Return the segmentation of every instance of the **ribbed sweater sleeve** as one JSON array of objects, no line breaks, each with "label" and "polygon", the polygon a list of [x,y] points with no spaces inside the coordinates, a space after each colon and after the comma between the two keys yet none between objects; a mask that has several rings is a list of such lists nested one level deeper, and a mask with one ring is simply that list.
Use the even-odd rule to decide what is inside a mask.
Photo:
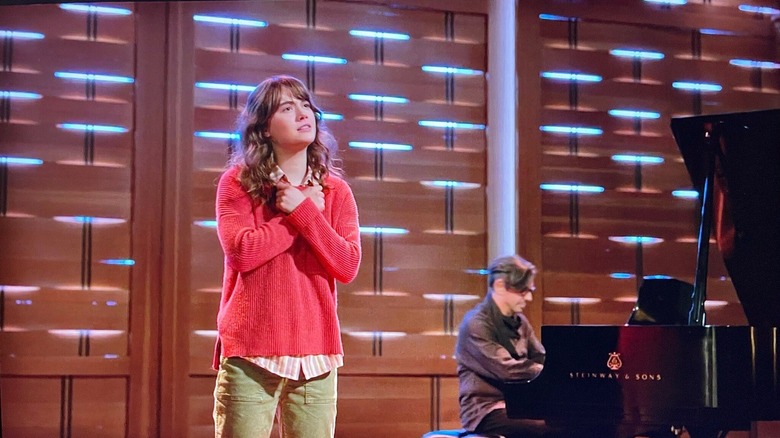
[{"label": "ribbed sweater sleeve", "polygon": [[242,187],[238,178],[238,168],[233,168],[224,173],[220,179],[217,187],[216,204],[217,230],[219,239],[225,254],[227,265],[240,272],[247,272],[255,269],[291,247],[297,234],[296,230],[286,220],[284,214],[280,212],[263,223],[256,226],[251,198]]},{"label": "ribbed sweater sleeve", "polygon": [[347,183],[340,179],[332,177],[328,180],[332,186],[330,190],[333,197],[332,208],[333,215],[332,226],[328,222],[312,201],[308,198],[287,216],[290,223],[304,237],[319,261],[325,268],[329,274],[342,283],[349,283],[357,276],[361,257],[361,248],[359,228],[358,212],[354,196]]}]

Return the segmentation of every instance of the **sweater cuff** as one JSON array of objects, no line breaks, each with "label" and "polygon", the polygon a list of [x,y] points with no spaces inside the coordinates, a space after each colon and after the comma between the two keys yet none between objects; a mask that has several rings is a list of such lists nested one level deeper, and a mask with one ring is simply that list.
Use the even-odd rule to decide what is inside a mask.
[{"label": "sweater cuff", "polygon": [[301,230],[305,228],[319,213],[318,209],[312,200],[308,198],[306,198],[286,217],[296,229]]}]

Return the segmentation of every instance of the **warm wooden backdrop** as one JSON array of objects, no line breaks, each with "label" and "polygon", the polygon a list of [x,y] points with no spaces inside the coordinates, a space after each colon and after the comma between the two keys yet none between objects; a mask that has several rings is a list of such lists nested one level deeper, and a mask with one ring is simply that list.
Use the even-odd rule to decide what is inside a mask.
[{"label": "warm wooden backdrop", "polygon": [[[602,188],[603,193],[577,193],[542,190],[539,210],[528,210],[541,223],[541,255],[544,266],[544,323],[624,323],[633,303],[638,283],[645,275],[667,275],[691,281],[695,270],[698,200],[676,197],[672,192],[692,187],[669,126],[672,117],[774,108],[779,104],[776,30],[768,16],[739,10],[742,1],[715,1],[675,6],[638,2],[560,2],[521,9],[520,36],[521,58],[534,65],[521,71],[521,106],[524,98],[537,106],[519,114],[522,126],[529,115],[541,126],[597,128],[601,133],[576,135],[534,131],[521,136],[521,150],[537,170],[538,180],[524,180],[529,193],[537,182],[587,185]],[[715,245],[709,271],[708,322],[715,324],[745,324],[745,318]],[[598,81],[569,81],[539,76],[541,72],[575,72],[598,77]],[[720,91],[689,91],[673,87],[676,82],[702,83],[719,87]],[[639,164],[614,161],[613,156],[630,154],[663,162]],[[746,68],[732,64],[734,60],[770,61],[771,69]],[[652,113],[650,118],[623,118],[609,114],[616,109]],[[659,243],[619,243],[613,239],[624,236],[648,236]],[[611,52],[617,49],[648,52],[652,58],[619,57]],[[752,2],[753,7],[777,7],[776,2]],[[524,44],[523,34],[537,36]]]},{"label": "warm wooden backdrop", "polygon": [[[487,2],[406,0],[369,2],[283,0],[258,2],[100,3],[129,11],[116,16],[111,10],[73,11],[50,5],[1,7],[0,26],[4,40],[0,92],[21,91],[35,95],[0,94],[0,158],[0,180],[0,373],[3,432],[11,437],[88,436],[211,436],[213,373],[210,367],[222,263],[213,225],[214,184],[225,161],[235,117],[247,94],[245,88],[272,74],[289,73],[308,81],[340,144],[344,164],[360,208],[365,258],[357,281],[339,288],[340,311],[347,359],[340,378],[338,437],[415,437],[432,428],[457,426],[457,385],[452,358],[454,332],[462,316],[484,292],[486,164]],[[691,280],[695,256],[695,201],[673,197],[670,191],[690,186],[667,125],[672,116],[778,107],[778,70],[745,69],[728,64],[734,58],[777,62],[777,33],[767,15],[739,11],[737,1],[708,1],[680,6],[605,0],[601,1],[520,2],[518,10],[518,114],[520,152],[520,251],[539,264],[544,274],[531,313],[534,323],[624,323],[632,305],[638,277],[665,274]],[[710,323],[744,323],[744,317],[716,253],[712,255]],[[603,193],[575,195],[538,189],[543,182],[603,186]],[[539,130],[546,125],[594,127],[604,131],[598,137],[549,134]],[[539,77],[550,70],[600,75],[597,83],[562,82]],[[663,53],[664,59],[638,62],[609,54],[616,47]],[[670,87],[673,81],[718,83],[722,91],[697,95]],[[614,153],[662,156],[663,164],[635,166],[612,161]],[[660,118],[641,122],[609,116],[609,109],[655,111]],[[662,237],[663,242],[640,247],[610,241],[610,235]],[[133,79],[118,83],[63,77],[55,72],[106,74]],[[354,37],[352,28],[406,34],[409,40]],[[350,141],[411,145],[411,151],[356,149]],[[286,60],[283,53],[341,57],[343,64]],[[408,102],[381,104],[350,99],[350,93],[402,97]],[[424,65],[470,68],[473,74],[423,72]],[[421,127],[422,120],[462,122],[478,126],[451,128]],[[194,20],[195,15],[262,21],[225,24]],[[762,436],[772,436],[772,424],[763,424]],[[776,2],[766,0],[753,5],[778,8]],[[98,125],[89,131],[66,123]]]}]

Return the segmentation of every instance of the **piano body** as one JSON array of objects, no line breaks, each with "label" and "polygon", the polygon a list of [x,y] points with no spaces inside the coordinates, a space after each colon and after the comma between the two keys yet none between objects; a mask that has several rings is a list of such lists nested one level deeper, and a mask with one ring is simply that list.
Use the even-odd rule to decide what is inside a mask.
[{"label": "piano body", "polygon": [[[724,436],[728,430],[749,430],[752,421],[780,420],[780,361],[778,357],[780,317],[780,109],[672,119],[672,130],[693,183],[699,192],[702,209],[694,285],[676,280],[645,280],[639,291],[637,303],[626,326],[577,325],[573,326],[543,326],[541,331],[547,354],[544,371],[531,382],[506,382],[505,391],[508,415],[513,418],[542,418],[550,423],[576,427],[580,425],[605,425],[615,436],[628,437],[654,431],[687,429],[692,438]],[[750,326],[706,326],[705,304],[709,238],[713,231]]]}]

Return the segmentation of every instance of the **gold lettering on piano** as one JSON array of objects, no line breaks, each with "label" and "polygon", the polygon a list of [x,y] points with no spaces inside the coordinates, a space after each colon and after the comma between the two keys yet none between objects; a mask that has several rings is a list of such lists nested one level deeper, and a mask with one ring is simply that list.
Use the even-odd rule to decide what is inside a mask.
[{"label": "gold lettering on piano", "polygon": [[615,371],[619,370],[622,366],[623,364],[621,359],[620,358],[620,353],[615,352],[611,352],[610,354],[609,352],[609,357],[607,362],[607,366],[610,370]]},{"label": "gold lettering on piano", "polygon": [[661,379],[661,374],[635,374],[635,380],[640,381],[638,380],[647,381],[660,381]]},{"label": "gold lettering on piano", "polygon": [[654,381],[662,381],[662,375],[659,373],[628,373],[606,372],[569,372],[569,379],[582,379],[605,380],[643,381],[653,382]]},{"label": "gold lettering on piano", "polygon": [[596,380],[618,380],[644,382],[657,382],[662,380],[662,375],[659,373],[635,372],[635,371],[621,373],[617,372],[622,368],[624,364],[621,358],[621,353],[615,352],[610,352],[606,365],[610,371],[591,372],[581,371],[575,371],[569,372],[569,378],[581,380],[587,379]]}]

